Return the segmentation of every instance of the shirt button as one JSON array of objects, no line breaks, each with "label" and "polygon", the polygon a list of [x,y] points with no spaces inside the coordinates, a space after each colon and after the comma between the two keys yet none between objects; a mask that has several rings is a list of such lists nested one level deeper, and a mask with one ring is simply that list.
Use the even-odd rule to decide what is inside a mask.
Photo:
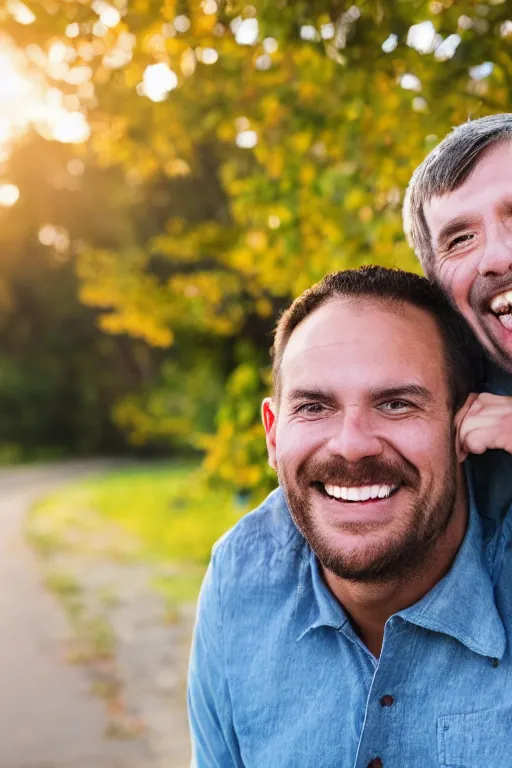
[{"label": "shirt button", "polygon": [[375,757],[377,758],[372,759],[368,765],[367,768],[383,768],[383,763],[381,758],[379,757]]},{"label": "shirt button", "polygon": [[389,707],[393,705],[395,700],[393,696],[389,695],[383,695],[380,700],[380,704],[384,707]]}]

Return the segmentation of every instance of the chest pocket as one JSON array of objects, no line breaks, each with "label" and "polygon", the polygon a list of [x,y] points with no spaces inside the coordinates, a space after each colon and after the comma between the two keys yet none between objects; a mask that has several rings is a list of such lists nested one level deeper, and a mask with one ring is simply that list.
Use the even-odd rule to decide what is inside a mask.
[{"label": "chest pocket", "polygon": [[439,763],[442,768],[501,768],[505,765],[512,765],[512,706],[506,708],[487,710],[465,714],[457,714],[443,715],[438,718],[437,732]]}]

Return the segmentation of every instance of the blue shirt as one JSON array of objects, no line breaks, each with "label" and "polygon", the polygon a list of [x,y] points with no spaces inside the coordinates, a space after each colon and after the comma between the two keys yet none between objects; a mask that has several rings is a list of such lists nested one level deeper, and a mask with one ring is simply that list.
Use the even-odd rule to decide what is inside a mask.
[{"label": "blue shirt", "polygon": [[479,516],[472,499],[466,535],[449,573],[417,603],[387,620],[380,660],[373,657],[354,630],[344,610],[324,584],[314,554],[291,520],[282,492],[278,489],[217,543],[201,592],[190,667],[189,704],[195,763],[199,768],[369,768],[501,768],[512,763],[512,541],[510,514],[499,525]]}]

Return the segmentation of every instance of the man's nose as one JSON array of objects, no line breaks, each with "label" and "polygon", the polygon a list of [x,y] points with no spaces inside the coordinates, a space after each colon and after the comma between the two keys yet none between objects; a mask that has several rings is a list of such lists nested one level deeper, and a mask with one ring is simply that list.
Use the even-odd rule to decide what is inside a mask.
[{"label": "man's nose", "polygon": [[479,273],[483,276],[493,275],[503,275],[512,269],[512,233],[509,228],[503,224],[497,224],[488,230],[486,234],[486,241],[485,250],[480,261],[478,268]]},{"label": "man's nose", "polygon": [[329,440],[329,449],[331,454],[342,456],[347,462],[357,462],[369,456],[379,455],[384,449],[380,438],[376,436],[372,430],[370,419],[366,418],[359,412],[347,412],[341,415],[335,430]]}]

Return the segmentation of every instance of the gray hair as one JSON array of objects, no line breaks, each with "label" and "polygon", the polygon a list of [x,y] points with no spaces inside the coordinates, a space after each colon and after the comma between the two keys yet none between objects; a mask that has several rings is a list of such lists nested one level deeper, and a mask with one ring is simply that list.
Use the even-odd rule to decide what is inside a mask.
[{"label": "gray hair", "polygon": [[460,187],[472,172],[484,153],[497,144],[512,140],[512,112],[484,117],[460,125],[444,138],[416,169],[410,181],[406,192],[403,209],[403,226],[408,241],[415,252],[427,276],[434,278],[436,274],[434,253],[430,234],[424,214],[424,206],[434,197],[452,192]]}]

